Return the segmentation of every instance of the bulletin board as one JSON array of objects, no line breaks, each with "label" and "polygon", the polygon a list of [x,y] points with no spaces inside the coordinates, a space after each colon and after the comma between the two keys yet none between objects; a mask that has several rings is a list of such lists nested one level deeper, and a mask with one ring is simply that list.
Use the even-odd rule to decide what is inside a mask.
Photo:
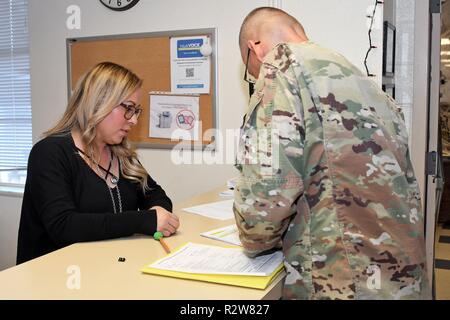
[{"label": "bulletin board", "polygon": [[68,73],[68,88],[69,96],[80,77],[98,63],[105,61],[113,62],[128,68],[138,75],[143,81],[141,105],[143,109],[137,125],[132,128],[128,137],[130,141],[138,147],[162,149],[171,149],[181,141],[162,138],[154,138],[149,136],[149,119],[150,115],[149,96],[150,92],[171,92],[171,74],[170,41],[171,37],[198,36],[208,36],[210,45],[213,49],[211,56],[211,76],[209,93],[199,95],[199,119],[200,123],[197,141],[183,141],[194,149],[207,147],[211,148],[215,138],[204,134],[207,130],[217,128],[216,117],[216,44],[216,28],[205,29],[187,30],[107,36],[76,38],[67,39]]}]

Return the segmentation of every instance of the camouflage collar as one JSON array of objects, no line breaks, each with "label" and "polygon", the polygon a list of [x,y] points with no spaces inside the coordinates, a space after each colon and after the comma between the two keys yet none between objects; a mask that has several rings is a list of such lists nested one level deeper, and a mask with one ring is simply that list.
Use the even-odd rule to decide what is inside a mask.
[{"label": "camouflage collar", "polygon": [[241,128],[243,128],[249,119],[254,110],[259,104],[261,101],[263,97],[263,90],[262,92],[264,82],[263,78],[261,78],[256,82],[255,87],[255,91],[253,95],[251,96],[247,110],[246,114],[245,114]]},{"label": "camouflage collar", "polygon": [[292,54],[291,46],[299,46],[310,45],[314,43],[309,40],[303,42],[297,43],[279,43],[268,53],[264,59],[263,64],[272,66],[278,69],[282,69],[291,64],[297,62],[295,55]]},{"label": "camouflage collar", "polygon": [[263,91],[265,79],[261,72],[265,68],[274,68],[278,69],[282,71],[293,63],[298,63],[295,57],[292,53],[290,46],[312,44],[309,40],[304,42],[298,43],[279,43],[268,53],[264,59],[257,82],[255,84],[255,89],[254,93],[251,97],[249,103],[246,114],[243,121],[242,127],[245,125],[256,107],[261,101],[263,97]]}]

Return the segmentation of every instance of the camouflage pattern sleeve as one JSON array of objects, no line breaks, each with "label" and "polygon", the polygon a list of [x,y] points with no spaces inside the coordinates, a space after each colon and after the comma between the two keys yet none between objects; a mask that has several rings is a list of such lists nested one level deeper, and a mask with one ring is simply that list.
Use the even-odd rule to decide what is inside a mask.
[{"label": "camouflage pattern sleeve", "polygon": [[255,256],[273,248],[281,248],[281,238],[288,228],[291,220],[296,211],[296,201],[303,192],[303,185],[299,169],[302,160],[303,146],[303,122],[301,114],[301,101],[297,92],[297,87],[295,77],[291,77],[272,65],[264,64],[261,69],[260,79],[256,85],[256,91],[250,102],[250,108],[241,131],[237,161],[237,165],[240,175],[235,192],[234,214],[240,233],[240,238],[247,255]]}]

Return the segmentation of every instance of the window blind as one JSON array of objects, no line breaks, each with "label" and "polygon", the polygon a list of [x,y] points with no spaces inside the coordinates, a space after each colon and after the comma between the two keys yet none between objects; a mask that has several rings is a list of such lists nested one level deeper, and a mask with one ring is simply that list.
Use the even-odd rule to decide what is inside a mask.
[{"label": "window blind", "polygon": [[29,61],[29,50],[27,16],[28,7],[28,0],[0,0],[0,169],[7,169],[21,167],[26,167],[28,157],[32,144],[31,117],[30,82]]}]

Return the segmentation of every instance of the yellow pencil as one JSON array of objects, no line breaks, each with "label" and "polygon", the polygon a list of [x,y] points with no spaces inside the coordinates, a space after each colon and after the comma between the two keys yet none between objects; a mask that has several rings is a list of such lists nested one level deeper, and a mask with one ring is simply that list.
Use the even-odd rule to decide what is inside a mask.
[{"label": "yellow pencil", "polygon": [[165,250],[168,255],[170,252],[171,252],[168,246],[162,238],[160,238],[159,241]]}]

